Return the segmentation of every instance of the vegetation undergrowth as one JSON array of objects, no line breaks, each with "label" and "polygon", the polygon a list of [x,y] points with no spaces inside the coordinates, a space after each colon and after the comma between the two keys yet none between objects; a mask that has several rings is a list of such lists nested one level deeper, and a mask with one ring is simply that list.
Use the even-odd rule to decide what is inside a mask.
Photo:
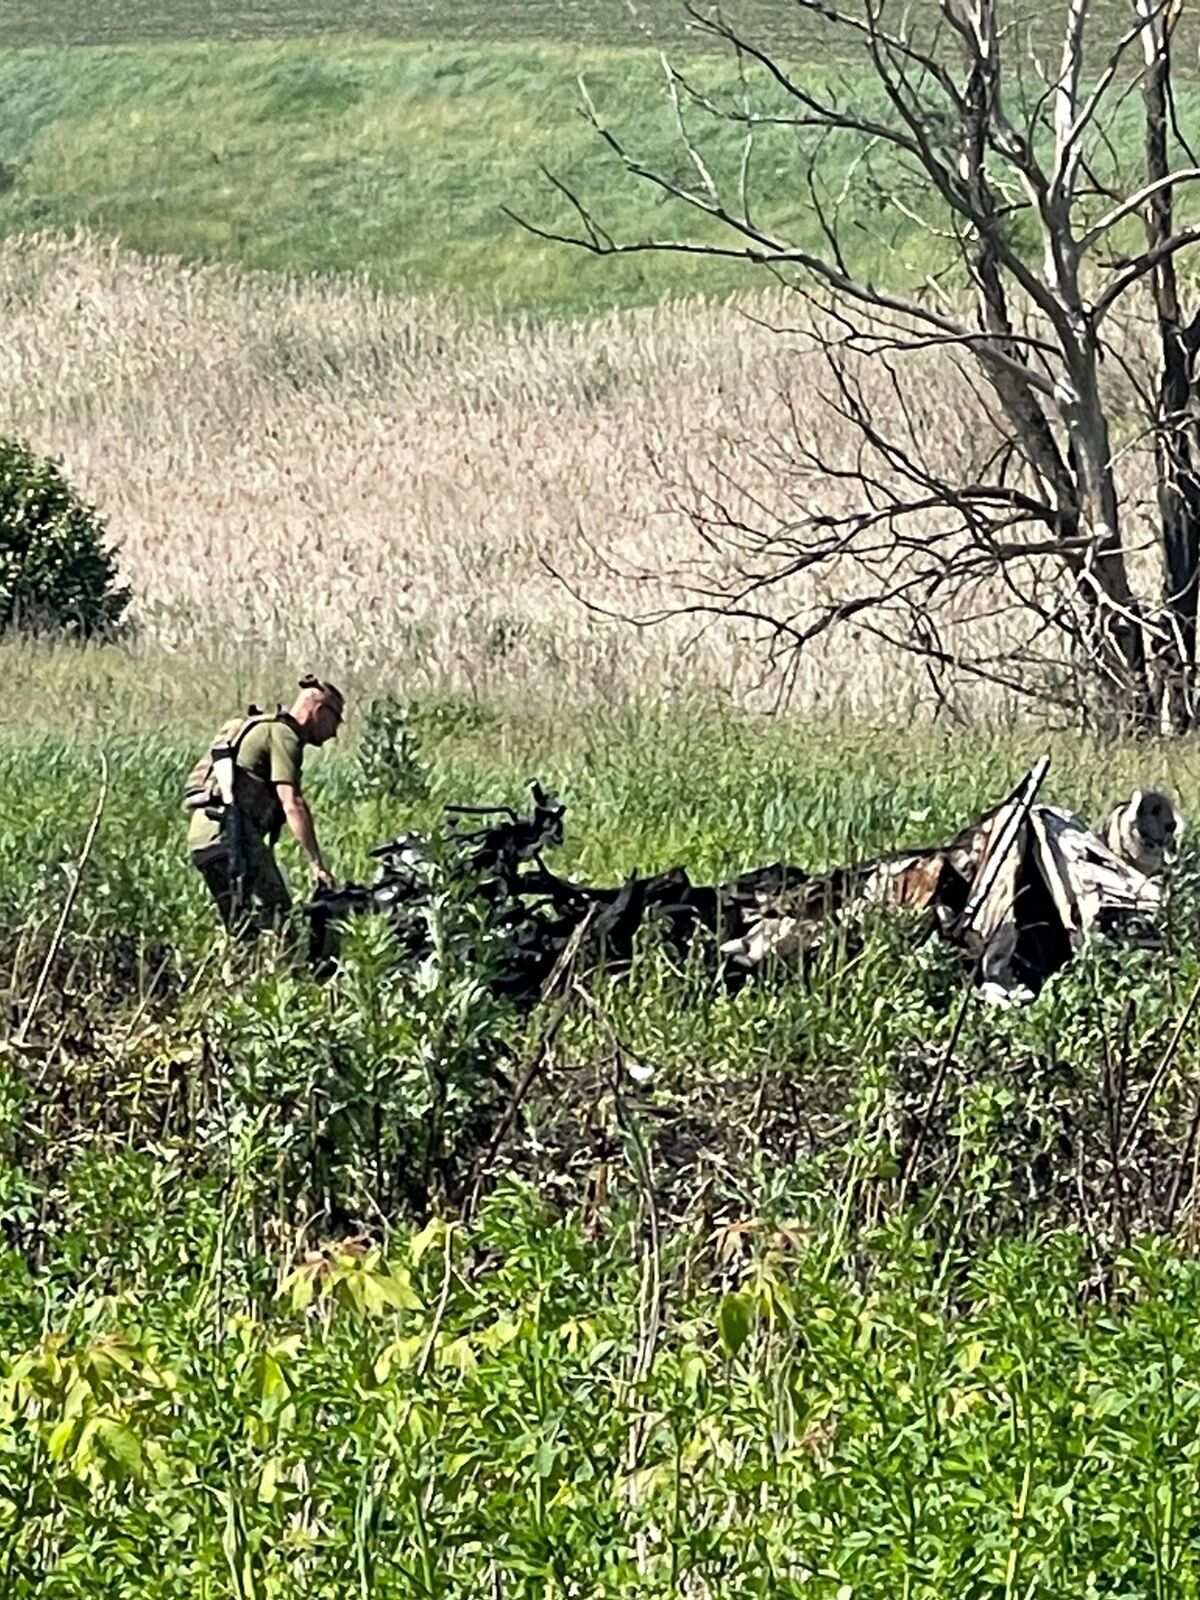
[{"label": "vegetation undergrowth", "polygon": [[[0,739],[0,936],[7,1022],[0,1058],[0,1571],[5,1595],[301,1596],[390,1595],[936,1596],[1191,1595],[1200,1525],[1195,1410],[1200,1396],[1191,1121],[1200,1074],[1195,1029],[1178,1030],[1197,973],[1193,863],[1184,862],[1162,952],[1095,947],[1023,1013],[961,1007],[963,972],[903,920],[882,919],[855,942],[833,939],[812,968],[725,991],[704,953],[678,967],[648,938],[628,972],[586,974],[523,1016],[487,990],[486,947],[451,894],[436,900],[436,958],[410,971],[377,920],[350,929],[337,974],[318,985],[286,947],[227,951],[184,856],[178,785],[207,729],[211,685],[161,731],[119,705],[73,732],[32,717]],[[816,867],[948,833],[1005,792],[1044,742],[1027,730],[963,733],[742,719],[699,704],[647,704],[560,720],[497,702],[380,699],[342,749],[312,760],[308,788],[338,871],[364,877],[371,845],[435,819],[446,801],[518,799],[535,772],[570,801],[564,867],[600,879],[683,861],[698,878],[783,856]],[[1051,794],[1093,816],[1138,779],[1171,781],[1186,812],[1200,801],[1200,767],[1184,746],[1099,744],[1056,735]],[[902,1172],[923,1116],[926,1147],[905,1204]],[[929,1110],[930,1083],[955,1041],[941,1106]],[[86,852],[104,754],[108,793]],[[89,674],[119,654],[78,653]]]}]

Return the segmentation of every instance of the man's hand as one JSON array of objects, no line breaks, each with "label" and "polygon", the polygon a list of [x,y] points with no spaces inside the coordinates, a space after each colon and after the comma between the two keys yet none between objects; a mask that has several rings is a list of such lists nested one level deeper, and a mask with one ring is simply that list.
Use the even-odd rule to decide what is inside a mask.
[{"label": "man's hand", "polygon": [[289,829],[311,863],[315,888],[320,891],[332,891],[335,887],[333,875],[323,863],[312,817],[305,799],[293,785],[280,783],[275,786]]}]

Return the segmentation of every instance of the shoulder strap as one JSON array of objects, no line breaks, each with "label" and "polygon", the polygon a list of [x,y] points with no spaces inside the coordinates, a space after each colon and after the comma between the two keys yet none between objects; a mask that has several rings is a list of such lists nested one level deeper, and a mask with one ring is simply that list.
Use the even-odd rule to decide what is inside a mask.
[{"label": "shoulder strap", "polygon": [[222,753],[227,754],[235,760],[245,739],[254,728],[262,724],[280,720],[281,708],[273,713],[266,713],[252,705],[233,733],[226,739],[221,741],[221,729],[213,746],[215,753],[218,741],[222,743]]},{"label": "shoulder strap", "polygon": [[253,728],[263,723],[279,720],[283,707],[271,714],[262,712],[257,706],[251,705],[244,716],[227,720],[215,733],[205,754],[201,756],[185,780],[184,791],[184,808],[191,810],[214,804],[232,794],[237,758],[244,741]]}]

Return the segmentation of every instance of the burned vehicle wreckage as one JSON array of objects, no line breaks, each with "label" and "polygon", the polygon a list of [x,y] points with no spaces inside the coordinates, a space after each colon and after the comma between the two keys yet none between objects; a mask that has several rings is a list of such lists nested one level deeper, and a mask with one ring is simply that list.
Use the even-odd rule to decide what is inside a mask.
[{"label": "burned vehicle wreckage", "polygon": [[432,947],[427,910],[438,885],[449,884],[474,904],[500,953],[490,979],[498,989],[525,1003],[535,1002],[556,967],[569,954],[590,965],[627,963],[643,927],[681,954],[699,937],[715,952],[725,981],[733,987],[761,968],[800,965],[835,928],[851,926],[874,906],[903,908],[922,917],[925,929],[960,950],[983,997],[1003,1004],[1031,1000],[1092,934],[1108,933],[1150,941],[1162,891],[1156,878],[1181,826],[1167,796],[1139,791],[1109,819],[1105,841],[1072,814],[1037,801],[1050,761],[1043,757],[1007,798],[945,844],[898,851],[818,875],[786,862],[753,869],[719,884],[695,884],[682,866],[608,887],[577,883],[548,869],[543,856],[563,842],[565,806],[535,782],[531,810],[524,817],[505,807],[447,807],[445,837],[438,842],[407,834],[375,849],[377,879],[318,897],[307,906],[313,964],[328,971],[336,957],[339,924],[350,915],[375,913],[389,917],[402,955],[420,961]]}]

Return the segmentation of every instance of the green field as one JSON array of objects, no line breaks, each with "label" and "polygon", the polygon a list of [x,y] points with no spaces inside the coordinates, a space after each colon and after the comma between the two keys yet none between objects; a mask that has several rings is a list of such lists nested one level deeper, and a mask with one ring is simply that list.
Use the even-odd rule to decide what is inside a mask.
[{"label": "green field", "polygon": [[[680,236],[741,246],[740,238],[630,176],[582,117],[581,75],[602,117],[634,156],[676,181],[694,182],[654,50],[599,47],[585,28],[586,46],[501,42],[464,28],[465,44],[303,39],[231,44],[219,15],[208,18],[209,42],[143,44],[121,48],[0,50],[0,232],[87,227],[136,248],[278,272],[364,274],[383,290],[458,294],[478,308],[568,315],[700,291],[721,294],[763,282],[764,272],[741,265],[648,254],[611,262],[533,238],[505,213],[511,210],[539,225],[578,234],[579,221],[545,176],[548,170],[584,199],[601,225],[623,241]],[[930,208],[925,186],[880,149],[855,168],[856,182],[843,194],[844,175],[862,155],[857,141],[770,126],[759,131],[746,189],[756,218],[801,248],[825,248],[812,193],[820,195],[859,274],[893,283],[918,284],[941,266],[939,241],[912,219]],[[738,194],[743,150],[741,130],[692,112],[688,122],[710,169],[729,196]],[[834,69],[823,55],[802,69],[885,117],[882,92],[862,68]],[[702,58],[688,69],[698,87],[720,99],[739,95],[736,65],[730,59]],[[1110,131],[1117,149],[1136,149],[1135,106],[1127,102]],[[162,35],[188,36],[186,9]],[[1182,122],[1194,115],[1191,90],[1178,97]]]},{"label": "green field", "polygon": [[[37,51],[0,55],[0,164],[8,175],[8,192],[0,197],[0,230],[85,226],[146,251],[225,260],[270,271],[365,273],[384,290],[432,290],[541,314],[641,302],[688,290],[724,291],[756,280],[742,268],[646,256],[624,262],[600,261],[532,238],[503,213],[505,206],[539,223],[575,230],[575,220],[541,172],[544,166],[578,189],[616,232],[633,239],[678,231],[725,237],[652,189],[634,184],[581,117],[577,73],[584,72],[596,103],[636,148],[670,171],[681,170],[673,119],[657,61],[650,52],[572,52],[549,48],[296,44],[166,47],[116,51]],[[797,158],[792,136],[764,135],[753,181],[769,220],[817,246],[820,232],[805,195],[773,176]],[[864,270],[898,271],[907,255],[916,271],[932,248],[904,218],[849,205],[846,219]],[[704,142],[713,171],[735,182],[742,149],[735,129],[724,128]],[[729,87],[728,67],[701,67],[700,82]],[[837,182],[839,153],[830,145],[828,183]]]},{"label": "green field", "polygon": [[[658,255],[606,262],[526,235],[505,212],[578,235],[579,221],[550,183],[546,171],[570,186],[616,239],[686,237],[741,246],[740,239],[629,175],[582,117],[581,76],[602,118],[635,158],[677,182],[697,181],[682,146],[654,41],[674,47],[699,39],[677,30],[683,9],[666,0],[649,7],[643,30],[624,5],[350,6],[325,28],[326,12],[308,5],[63,7],[8,9],[0,23],[0,231],[89,228],[140,249],[293,274],[366,274],[381,290],[456,293],[479,309],[570,315],[694,292],[725,294],[763,276],[737,265]],[[859,275],[916,284],[941,266],[939,240],[913,221],[931,208],[925,182],[878,148],[865,163],[857,140],[764,126],[745,174],[754,217],[801,248],[825,248],[810,184],[826,206]],[[787,56],[795,72],[886,118],[882,91],[862,62],[830,63],[830,37],[794,27],[789,6],[759,0],[747,9],[747,26]],[[742,182],[742,130],[692,110],[687,122],[707,164],[730,198]],[[719,102],[739,102],[739,70],[730,54],[687,58],[693,84]],[[1117,151],[1137,148],[1136,105],[1127,100],[1109,131]],[[761,110],[785,109],[768,84],[753,91]],[[1178,95],[1181,126],[1194,117],[1191,90]],[[1099,15],[1095,37],[1108,38],[1118,12]],[[1190,37],[1180,30],[1179,60],[1190,59]],[[1033,25],[1053,30],[1053,18],[1038,10]]]},{"label": "green field", "polygon": [[[647,236],[691,220],[650,192],[638,196],[581,121],[577,76],[583,71],[604,110],[641,147],[676,165],[672,125],[652,44],[689,45],[696,37],[676,0],[654,0],[634,18],[624,0],[388,5],[358,0],[336,11],[302,0],[276,5],[152,4],[32,7],[19,0],[0,16],[0,48],[27,47],[0,60],[0,230],[89,226],[147,251],[226,260],[271,271],[365,273],[383,289],[455,292],[481,305],[542,315],[648,302],[672,293],[727,292],[744,282],[739,269],[675,260],[604,263],[533,240],[503,214],[503,206],[550,225],[573,222],[539,169],[544,165],[580,189],[629,236]],[[741,15],[792,45],[800,36],[778,28],[779,6],[753,0]],[[138,47],[117,52],[46,50],[63,44]],[[717,165],[736,168],[736,141],[726,138]],[[770,209],[782,221],[795,211],[788,198]],[[874,253],[885,257],[892,239],[882,236]],[[242,41],[289,41],[241,49]],[[195,42],[195,49],[142,48]]]}]

